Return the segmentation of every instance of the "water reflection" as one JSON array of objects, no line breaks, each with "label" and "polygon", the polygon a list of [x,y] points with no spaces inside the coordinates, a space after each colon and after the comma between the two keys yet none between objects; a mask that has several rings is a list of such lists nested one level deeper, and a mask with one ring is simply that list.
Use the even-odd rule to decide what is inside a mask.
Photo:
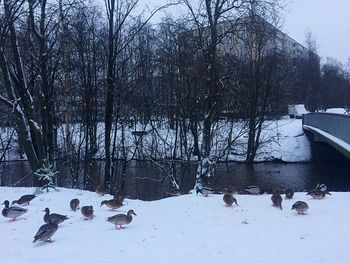
[{"label": "water reflection", "polygon": [[[249,165],[238,163],[218,163],[215,176],[209,180],[211,187],[221,189],[227,187],[234,189],[238,191],[249,185],[257,185],[263,188],[270,189],[284,189],[290,186],[297,191],[304,191],[313,188],[319,182],[326,183],[330,191],[350,191],[350,164],[333,164],[325,163],[260,163]],[[141,161],[130,161],[127,166],[125,180],[125,192],[136,198],[144,200],[154,200],[163,198],[169,196],[168,192],[175,190],[168,179],[162,180],[165,176],[164,171],[151,162]],[[28,162],[10,162],[2,164],[0,178],[1,186],[32,186],[33,182]],[[188,192],[194,186],[196,167],[196,163],[186,163],[180,162],[175,165],[174,172],[182,192]],[[96,161],[89,166],[88,172],[91,178],[90,191],[103,181],[104,161]],[[63,162],[57,163],[57,167],[60,172],[57,182],[59,186],[68,187],[72,187],[72,181],[71,170]],[[116,162],[117,171],[115,177],[117,185],[121,183],[122,165]],[[77,178],[77,184],[79,188],[83,188],[83,168]]]}]

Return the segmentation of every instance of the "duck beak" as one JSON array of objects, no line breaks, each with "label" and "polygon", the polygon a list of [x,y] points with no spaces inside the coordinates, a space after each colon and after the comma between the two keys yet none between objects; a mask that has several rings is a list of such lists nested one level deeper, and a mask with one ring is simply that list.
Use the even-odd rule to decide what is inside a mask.
[{"label": "duck beak", "polygon": [[133,215],[137,216],[137,215],[134,211]]}]

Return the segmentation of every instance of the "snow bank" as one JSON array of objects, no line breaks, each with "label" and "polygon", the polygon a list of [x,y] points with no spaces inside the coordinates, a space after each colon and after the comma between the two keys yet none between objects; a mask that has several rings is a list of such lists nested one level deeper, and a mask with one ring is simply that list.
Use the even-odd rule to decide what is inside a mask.
[{"label": "snow bank", "polygon": [[[263,142],[261,147],[258,151],[255,161],[267,161],[280,160],[288,162],[305,162],[311,160],[311,152],[309,142],[302,129],[302,120],[285,118],[286,119],[266,121],[261,136]],[[183,150],[175,142],[180,140],[180,136],[176,139],[176,134],[175,130],[170,129],[165,120],[160,126],[155,127],[148,124],[144,126],[140,124],[133,128],[126,128],[125,135],[125,145],[128,158],[134,157],[136,159],[148,159],[151,157],[155,159],[166,158],[172,158],[174,153],[174,146],[178,147],[175,150],[178,159],[191,160],[197,160],[197,157],[191,154],[194,142],[191,132],[188,132],[186,136],[188,148]],[[221,161],[244,161],[248,137],[247,131],[243,121],[239,121],[232,124],[225,121],[220,121],[214,135],[212,151],[212,157],[221,156]],[[98,150],[94,158],[100,159],[104,159],[104,128],[102,123],[100,123],[97,130]],[[17,160],[25,158],[25,155],[19,156],[16,137],[14,141],[11,149],[6,156],[6,160]],[[80,133],[81,127],[77,124],[72,126],[73,141],[76,147],[83,145],[82,138]],[[226,149],[231,125],[232,125],[232,138],[239,137],[229,150],[223,154],[223,149]],[[60,146],[63,147],[65,140],[65,127],[61,127],[58,132],[59,136],[58,141]],[[121,130],[118,128],[118,134],[117,147],[118,157],[122,157],[121,150]],[[140,137],[134,135],[135,130],[140,131],[146,131],[144,136]],[[5,136],[4,130],[0,135]],[[78,151],[83,153],[83,148]],[[201,133],[198,140],[201,141]]]},{"label": "snow bank", "polygon": [[[28,212],[15,222],[11,222],[6,218],[0,217],[0,230],[1,256],[6,263],[36,262],[82,262],[86,263],[99,262],[107,263],[124,262],[165,262],[169,263],[188,262],[248,262],[272,263],[277,262],[291,263],[330,262],[348,262],[348,245],[350,241],[349,219],[350,210],[346,209],[350,200],[350,193],[334,192],[322,200],[314,200],[302,193],[296,193],[293,200],[283,200],[283,210],[273,207],[270,199],[271,195],[253,196],[236,195],[239,207],[225,207],[221,195],[211,195],[207,198],[192,194],[149,202],[134,200],[125,200],[126,205],[117,212],[125,212],[132,207],[137,214],[132,223],[122,230],[116,230],[113,225],[105,221],[107,217],[116,214],[104,206],[100,207],[100,202],[108,197],[100,197],[92,192],[59,188],[60,192],[51,192],[40,195],[27,206]],[[53,243],[39,242],[32,244],[33,237],[38,229],[43,223],[43,209],[48,206],[52,212],[68,215],[70,219],[61,224],[53,239]],[[85,222],[80,212],[69,211],[69,203],[72,198],[80,198],[80,205],[93,205],[96,217]],[[34,188],[0,188],[0,200],[13,200],[24,194],[32,193]],[[292,204],[299,200],[307,201],[310,208],[307,215],[299,215],[291,209]]]}]

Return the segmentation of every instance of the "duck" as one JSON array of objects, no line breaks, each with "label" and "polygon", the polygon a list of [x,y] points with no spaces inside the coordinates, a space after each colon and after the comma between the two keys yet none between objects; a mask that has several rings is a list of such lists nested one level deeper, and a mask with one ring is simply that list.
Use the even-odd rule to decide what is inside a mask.
[{"label": "duck", "polygon": [[70,203],[70,207],[75,213],[78,208],[79,210],[79,206],[80,202],[78,198],[75,198],[71,200]]},{"label": "duck", "polygon": [[322,183],[318,183],[315,188],[317,190],[319,190],[325,192],[327,191],[327,186],[326,185]]},{"label": "duck", "polygon": [[105,194],[105,192],[101,186],[97,186],[95,190],[96,194],[100,196],[104,196]]},{"label": "duck", "polygon": [[271,196],[271,200],[273,204],[273,206],[278,207],[282,210],[282,198],[280,194],[279,193],[275,193]]},{"label": "duck", "polygon": [[271,193],[271,190],[264,189],[259,187],[260,186],[252,185],[247,187],[246,188],[238,193],[242,194],[259,195],[266,193]]},{"label": "duck", "polygon": [[317,183],[316,187],[308,192],[312,192],[316,191],[320,192],[324,192],[325,194],[332,195],[328,190],[327,192],[327,186],[325,184],[321,183]]},{"label": "duck", "polygon": [[306,193],[308,194],[305,195],[309,195],[311,196],[315,199],[323,199],[325,197],[326,193],[326,192],[320,190],[314,189],[312,190]]},{"label": "duck", "polygon": [[177,189],[176,190],[164,192],[166,194],[169,196],[180,196],[184,194],[181,190]]},{"label": "duck", "polygon": [[114,194],[114,199],[116,200],[121,204],[122,204],[126,196],[122,193],[120,192],[118,192]]},{"label": "duck", "polygon": [[17,200],[12,201],[12,204],[11,205],[17,204],[22,205],[29,205],[30,201],[34,199],[34,198],[38,196],[31,194],[27,194],[29,195],[24,195],[22,196]]},{"label": "duck", "polygon": [[302,201],[298,201],[294,203],[291,209],[292,210],[296,210],[298,214],[303,214],[304,216],[309,208],[308,204],[306,202]]},{"label": "duck", "polygon": [[[133,218],[132,215],[133,215],[137,216],[135,212],[131,209],[127,212],[126,216],[125,214],[118,214],[111,217],[109,217],[105,220],[107,221],[114,224],[115,225],[117,229],[119,229],[124,228],[121,226],[128,224],[130,224]],[[118,227],[119,225],[119,228]]]},{"label": "duck", "polygon": [[214,192],[213,190],[209,188],[204,188],[205,187],[201,188],[202,189],[198,188],[196,190],[196,194],[200,193],[205,197],[207,197]]},{"label": "duck", "polygon": [[226,193],[225,195],[224,193],[223,200],[227,207],[228,206],[232,206],[234,202],[238,207],[238,204],[236,198],[234,198],[232,194]]},{"label": "duck", "polygon": [[17,217],[19,217],[26,213],[28,210],[21,207],[15,206],[9,206],[9,202],[10,201],[6,200],[1,204],[4,205],[5,205],[5,207],[2,211],[2,215],[5,217],[12,218],[12,221],[15,221]]},{"label": "duck", "polygon": [[93,212],[94,214],[93,206],[83,206],[81,209],[81,213],[83,214],[84,218],[84,220],[92,219],[94,215]]},{"label": "duck", "polygon": [[289,188],[287,188],[285,192],[285,199],[292,199],[294,195],[294,193],[293,189]]},{"label": "duck", "polygon": [[54,213],[49,214],[51,213],[50,212],[49,208],[44,208],[46,209],[42,211],[45,212],[43,219],[45,223],[50,223],[59,224],[63,222],[68,219],[69,219],[66,215],[62,215]]},{"label": "duck", "polygon": [[112,212],[113,211],[123,206],[123,205],[119,200],[113,199],[109,199],[111,200],[106,200],[102,201],[100,207],[104,205],[105,205],[110,208],[111,208]]},{"label": "duck", "polygon": [[34,237],[33,243],[34,243],[38,240],[46,242],[53,242],[51,239],[51,238],[57,230],[58,228],[58,224],[53,222],[49,222],[51,223],[47,223],[41,226]]}]

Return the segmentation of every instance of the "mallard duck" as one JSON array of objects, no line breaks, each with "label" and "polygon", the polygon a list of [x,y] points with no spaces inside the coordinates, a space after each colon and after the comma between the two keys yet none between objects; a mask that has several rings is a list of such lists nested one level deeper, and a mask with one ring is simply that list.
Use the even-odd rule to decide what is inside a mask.
[{"label": "mallard duck", "polygon": [[213,189],[208,188],[204,188],[204,187],[200,189],[198,187],[196,190],[196,194],[200,193],[205,197],[207,197],[214,192]]},{"label": "mallard duck", "polygon": [[48,242],[53,242],[51,239],[51,238],[57,230],[58,228],[58,224],[56,223],[48,223],[41,226],[38,231],[34,237],[33,243],[34,243],[38,240]]},{"label": "mallard duck", "polygon": [[23,207],[13,206],[9,207],[9,201],[7,200],[5,200],[4,203],[1,204],[6,206],[5,207],[2,211],[2,215],[5,217],[12,218],[12,221],[15,221],[17,217],[19,217],[28,211],[26,210],[28,209],[21,208]]},{"label": "mallard duck", "polygon": [[175,190],[170,191],[166,192],[163,192],[166,194],[170,196],[179,196],[184,194],[181,190],[177,189]]},{"label": "mallard duck", "polygon": [[83,206],[81,209],[81,213],[83,214],[84,218],[84,220],[92,219],[94,215],[92,214],[94,213],[93,206]]},{"label": "mallard duck", "polygon": [[29,194],[28,195],[24,195],[17,200],[12,201],[12,203],[11,205],[17,204],[16,203],[20,205],[29,205],[30,201],[34,199],[36,196],[37,195]]},{"label": "mallard duck", "polygon": [[319,190],[315,189],[310,191],[305,195],[309,195],[311,196],[315,199],[323,199],[325,197],[326,193],[326,192]]},{"label": "mallard duck", "polygon": [[79,199],[75,198],[71,200],[70,203],[70,207],[75,213],[78,208],[79,210],[79,206],[80,202]]},{"label": "mallard duck", "polygon": [[290,188],[287,188],[285,192],[285,198],[288,199],[292,199],[294,195],[294,191]]},{"label": "mallard duck", "polygon": [[[136,217],[136,213],[131,209],[127,212],[126,216],[125,214],[118,214],[114,216],[110,217],[107,218],[107,221],[114,224],[115,225],[117,229],[118,229],[124,228],[121,226],[131,223],[132,219],[133,219],[132,215],[135,215]],[[119,228],[118,227],[119,225]]]},{"label": "mallard duck", "polygon": [[68,219],[69,219],[66,215],[62,215],[54,213],[49,214],[51,213],[50,212],[49,208],[44,208],[46,209],[42,211],[45,212],[43,219],[45,223],[50,223],[59,224],[63,222]]},{"label": "mallard duck", "polygon": [[259,187],[259,186],[251,185],[253,186],[249,186],[245,188],[245,189],[240,192],[240,194],[245,194],[258,195],[263,194],[268,191],[266,191],[266,190]]},{"label": "mallard duck", "polygon": [[271,200],[273,204],[273,206],[278,207],[282,210],[282,197],[279,195],[281,194],[275,193],[271,196]]},{"label": "mallard duck", "polygon": [[100,196],[104,196],[105,192],[101,186],[97,186],[95,190],[96,194]]},{"label": "mallard duck", "polygon": [[300,201],[298,201],[294,203],[291,209],[291,210],[295,210],[299,213],[297,214],[303,214],[304,216],[309,208],[308,204],[306,202]]},{"label": "mallard duck", "polygon": [[315,188],[315,190],[319,190],[325,192],[327,191],[327,186],[326,185],[322,183],[318,183]]},{"label": "mallard duck", "polygon": [[237,206],[238,206],[236,198],[234,198],[232,194],[226,193],[225,195],[224,193],[223,199],[224,203],[228,206],[232,206],[234,202]]},{"label": "mallard duck", "polygon": [[106,200],[102,201],[100,207],[103,205],[105,205],[110,208],[112,209],[113,212],[114,210],[119,208],[123,206],[124,205],[117,200],[115,199],[109,199],[111,200]]},{"label": "mallard duck", "polygon": [[316,187],[308,192],[316,192],[314,191],[324,192],[326,194],[330,195],[332,194],[328,191],[327,190],[327,186],[325,184],[321,183],[317,183]]}]

